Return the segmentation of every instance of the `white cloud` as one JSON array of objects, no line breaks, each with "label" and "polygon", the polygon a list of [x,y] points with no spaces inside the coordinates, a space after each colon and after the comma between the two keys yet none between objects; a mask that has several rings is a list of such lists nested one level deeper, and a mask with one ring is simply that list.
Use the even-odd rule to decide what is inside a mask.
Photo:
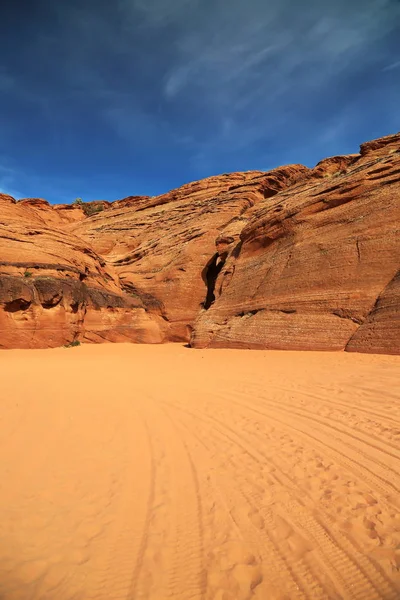
[{"label": "white cloud", "polygon": [[[222,0],[216,0],[206,19],[183,22],[174,45],[178,50],[174,63],[170,65],[164,80],[164,93],[167,100],[201,98],[204,110],[214,115],[220,122],[207,146],[214,148],[219,144],[225,145],[229,140],[236,145],[245,142],[250,144],[259,138],[261,128],[253,125],[259,118],[273,130],[275,123],[268,122],[268,115],[288,111],[294,98],[304,99],[308,94],[312,103],[321,91],[334,84],[335,78],[374,60],[371,51],[372,44],[396,28],[390,0],[353,1],[339,0],[335,3],[313,2],[295,4],[290,0],[253,0],[246,4],[238,0],[228,4]],[[387,12],[391,5],[392,13]]]},{"label": "white cloud", "polygon": [[392,63],[391,63],[384,67],[383,71],[390,71],[395,69],[400,68],[400,60]]},{"label": "white cloud", "polygon": [[[116,0],[94,11],[92,3],[73,0],[68,3],[53,3],[52,7],[63,26],[58,32],[38,37],[36,43],[44,62],[54,65],[53,54],[56,48],[59,58],[55,78],[62,86],[57,97],[55,82],[46,91],[36,82],[31,86],[9,74],[0,72],[0,90],[11,90],[34,103],[51,118],[58,113],[60,103],[67,108],[70,101],[86,103],[124,142],[158,145],[162,139],[185,146],[196,164],[210,164],[219,153],[244,152],[266,136],[276,136],[303,113],[305,105],[318,108],[322,98],[334,92],[338,80],[351,78],[352,72],[376,61],[373,44],[396,30],[400,21],[400,5],[390,0],[303,0],[247,0]],[[332,142],[345,133],[348,123],[346,110],[341,107],[330,123],[324,123],[320,141]],[[385,71],[398,69],[400,62],[392,62],[383,49],[381,65],[386,63]]]}]

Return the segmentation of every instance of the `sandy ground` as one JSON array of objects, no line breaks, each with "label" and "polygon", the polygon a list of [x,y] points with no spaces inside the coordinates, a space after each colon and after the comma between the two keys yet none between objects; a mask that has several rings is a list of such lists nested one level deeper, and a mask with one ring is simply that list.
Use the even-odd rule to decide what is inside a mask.
[{"label": "sandy ground", "polygon": [[105,345],[38,351],[4,351],[0,353],[1,410],[0,433],[0,600],[99,600],[174,599],[178,600],[311,599],[400,599],[400,357],[328,353],[267,352],[223,350],[195,351],[177,345],[159,346]]}]

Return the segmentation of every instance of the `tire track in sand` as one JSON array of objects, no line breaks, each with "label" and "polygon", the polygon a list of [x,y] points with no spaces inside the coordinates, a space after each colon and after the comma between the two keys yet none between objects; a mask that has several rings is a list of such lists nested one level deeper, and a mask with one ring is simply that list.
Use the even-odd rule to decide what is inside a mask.
[{"label": "tire track in sand", "polygon": [[[267,413],[261,411],[250,404],[242,404],[243,408],[249,409],[253,412],[257,412],[261,415],[296,433],[322,449],[326,449],[336,461],[354,473],[358,479],[361,474],[364,481],[368,481],[374,488],[380,491],[396,508],[400,508],[399,488],[391,482],[399,478],[399,474],[395,469],[390,469],[379,461],[372,459],[367,452],[368,444],[359,444],[358,440],[351,435],[342,434],[342,432],[313,417],[306,417],[294,408],[290,410],[290,414],[281,408],[280,404],[265,399],[261,404],[273,410]],[[319,429],[312,425],[311,420],[325,427]],[[385,477],[378,475],[377,471],[385,473]],[[333,439],[338,442],[336,448],[332,443]],[[296,426],[291,415],[296,415]],[[230,397],[229,402],[236,402]],[[240,396],[233,392],[232,396]],[[341,451],[340,448],[344,448],[346,452]]]},{"label": "tire track in sand", "polygon": [[[295,482],[282,471],[277,481],[289,496],[289,500],[284,501],[280,498],[280,503],[286,515],[292,515],[291,520],[299,529],[300,515],[304,524],[301,528],[305,539],[311,539],[307,531],[314,531],[311,541],[313,546],[318,549],[319,561],[322,561],[325,570],[340,591],[341,597],[362,599],[383,598],[397,598],[398,594],[391,584],[367,557],[362,556],[358,550],[348,541],[344,535],[337,532],[335,537],[321,528],[318,522],[295,498],[304,495],[304,490],[299,490]],[[206,407],[202,412],[190,411],[179,406],[178,410],[185,412],[201,422],[207,422],[235,446],[241,447],[246,454],[259,464],[267,462],[271,457],[259,452],[262,446],[261,439],[247,441],[242,431],[238,431],[226,425],[227,419],[222,421],[207,413]],[[238,472],[231,477],[231,481],[237,481]],[[216,403],[222,399],[218,396],[218,400],[213,402],[214,409],[218,408]],[[232,418],[232,405],[228,399],[230,415]],[[243,467],[243,461],[242,456],[237,462]],[[230,495],[235,498],[235,487]]]},{"label": "tire track in sand", "polygon": [[203,600],[205,589],[205,575],[203,563],[203,534],[201,497],[196,469],[185,440],[163,405],[148,396],[143,404],[147,419],[151,422],[151,433],[156,455],[160,458],[157,462],[157,474],[153,504],[150,510],[146,536],[147,541],[141,557],[141,568],[134,573],[130,600],[142,599],[155,600],[162,598],[178,598],[184,600]]},{"label": "tire track in sand", "polygon": [[[360,550],[360,546],[363,542],[354,543],[354,540],[350,540],[348,536],[337,530],[337,526],[332,521],[332,515],[330,516],[325,512],[321,510],[321,503],[318,501],[318,508],[321,514],[321,518],[323,522],[330,526],[330,532],[334,531],[342,540],[345,546],[351,545],[353,549],[352,553],[357,555],[360,568],[362,563],[364,571],[370,573],[372,568],[376,573],[372,581],[379,582],[382,584],[380,588],[384,598],[397,598],[400,591],[395,591],[391,581],[377,564],[371,558],[367,558]],[[362,493],[357,493],[357,486],[356,489],[349,488],[348,493],[356,498],[356,504],[353,500],[353,509],[348,513],[354,512],[355,508],[361,500],[368,511],[372,510],[378,515],[377,519],[373,513],[369,514],[366,520],[364,516],[365,527],[364,532],[374,534],[374,539],[377,539],[376,535],[374,522],[379,525],[379,516],[382,512],[378,507],[380,506],[388,515],[390,511],[390,501],[394,498],[384,494],[383,496],[379,497],[379,504],[375,507],[367,507],[372,502],[377,502],[371,498],[370,494]],[[280,477],[282,485],[289,489],[294,486],[296,488],[296,481],[281,469]],[[364,482],[364,478],[360,479],[356,468],[353,472],[360,481],[361,486]],[[253,439],[253,444],[260,448],[260,438]],[[381,488],[381,479],[379,478],[375,488],[372,485],[372,490]],[[271,418],[271,414],[262,413],[269,421],[274,420],[275,416]],[[292,443],[289,449],[289,453],[293,459],[294,449]],[[229,410],[232,411],[232,396],[229,399]],[[294,497],[298,498],[302,496],[298,489]],[[277,449],[276,454],[281,455],[282,449]],[[393,551],[390,552],[395,562],[396,558]],[[303,487],[303,499],[310,494],[304,494],[305,491]],[[280,425],[286,425],[287,423],[280,420]],[[302,433],[297,426],[294,431]],[[391,545],[393,543],[389,535],[388,538]],[[331,451],[330,445],[327,445],[327,450]],[[361,507],[358,512],[362,512],[365,510]],[[346,447],[346,443],[342,443],[343,447]],[[292,469],[296,464],[292,463]],[[314,499],[314,507],[315,505],[315,497]],[[298,423],[298,418],[295,422]],[[325,504],[324,509],[327,509]],[[357,537],[360,537],[358,532]],[[332,530],[332,523],[334,527]],[[310,499],[313,500],[311,495]]]},{"label": "tire track in sand", "polygon": [[[134,463],[131,462],[125,472],[130,478],[120,482],[120,506],[112,528],[108,563],[103,573],[103,577],[98,589],[92,596],[93,600],[134,600],[136,596],[136,584],[143,566],[143,559],[148,538],[152,506],[153,506],[156,469],[151,432],[147,421],[138,410],[136,422],[142,425],[135,428],[137,450],[134,459]],[[127,459],[133,462],[133,456]]]}]

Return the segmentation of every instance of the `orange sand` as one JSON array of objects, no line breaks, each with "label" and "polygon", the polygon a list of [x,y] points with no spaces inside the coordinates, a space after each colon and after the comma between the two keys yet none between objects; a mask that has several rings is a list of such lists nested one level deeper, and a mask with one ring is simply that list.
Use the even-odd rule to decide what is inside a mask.
[{"label": "orange sand", "polygon": [[0,352],[1,411],[0,450],[0,600],[132,600],[359,599],[400,599],[400,357],[308,352],[195,351],[179,346],[92,345],[68,349]]}]

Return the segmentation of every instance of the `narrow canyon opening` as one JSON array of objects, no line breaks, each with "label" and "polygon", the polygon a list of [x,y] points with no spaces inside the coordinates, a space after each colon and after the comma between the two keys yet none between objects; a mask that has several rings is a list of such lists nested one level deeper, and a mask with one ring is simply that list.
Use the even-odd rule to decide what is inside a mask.
[{"label": "narrow canyon opening", "polygon": [[204,276],[207,287],[207,293],[205,301],[203,305],[204,309],[208,310],[215,301],[215,286],[217,278],[222,268],[225,263],[225,259],[224,259],[217,253],[216,253],[206,267],[204,272]]}]

